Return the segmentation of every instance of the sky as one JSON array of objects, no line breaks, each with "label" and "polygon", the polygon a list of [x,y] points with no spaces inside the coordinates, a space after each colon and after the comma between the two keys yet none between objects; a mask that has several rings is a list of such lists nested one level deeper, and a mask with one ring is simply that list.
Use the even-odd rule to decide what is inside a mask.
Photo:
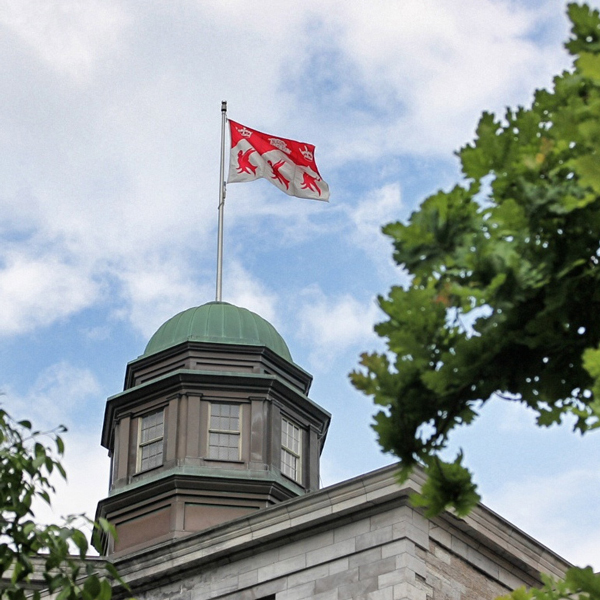
[{"label": "sky", "polygon": [[[141,355],[149,338],[164,321],[180,311],[215,299],[221,100],[227,100],[230,118],[257,130],[315,144],[317,164],[332,193],[328,204],[286,196],[265,180],[229,185],[226,199],[223,300],[251,309],[270,321],[288,342],[294,361],[315,376],[310,397],[334,415],[320,466],[325,486],[394,462],[380,451],[371,424],[374,406],[348,383],[348,373],[358,365],[360,352],[384,349],[372,326],[382,319],[375,297],[406,281],[406,274],[391,259],[391,243],[379,232],[382,224],[406,219],[428,195],[461,181],[455,151],[471,140],[481,111],[503,112],[507,106],[529,105],[534,89],[551,86],[552,76],[571,64],[562,44],[569,34],[564,2],[557,0],[423,0],[319,1],[167,0],[1,0],[0,17],[0,389],[5,409],[46,431],[65,423],[67,485],[57,485],[55,515],[86,512],[92,517],[98,500],[107,495],[109,460],[99,438],[106,398],[122,391],[126,363]],[[476,425],[452,437],[452,452],[462,447],[486,505],[570,561],[600,569],[600,437],[578,437],[566,426],[538,432],[528,411],[497,401],[486,404]]]}]

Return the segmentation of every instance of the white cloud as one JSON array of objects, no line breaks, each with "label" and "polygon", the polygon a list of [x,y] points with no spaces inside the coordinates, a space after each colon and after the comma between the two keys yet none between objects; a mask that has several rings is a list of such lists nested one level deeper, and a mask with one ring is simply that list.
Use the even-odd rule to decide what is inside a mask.
[{"label": "white cloud", "polygon": [[396,279],[399,275],[395,264],[392,259],[392,241],[381,233],[382,226],[391,222],[400,220],[404,216],[399,183],[392,183],[375,190],[371,190],[356,206],[347,210],[354,228],[351,236],[354,243],[365,250],[369,254],[379,270],[389,278],[392,274]]},{"label": "white cloud", "polygon": [[[293,11],[277,2],[264,2],[261,11],[247,11],[242,1],[190,3],[64,2],[39,9],[38,2],[12,0],[2,13],[0,35],[10,42],[11,52],[0,46],[6,78],[12,82],[0,104],[1,202],[0,232],[19,231],[36,240],[38,251],[7,263],[2,273],[8,309],[0,330],[19,332],[65,318],[88,306],[106,303],[147,335],[171,311],[212,298],[212,271],[195,267],[214,263],[220,99],[228,98],[232,115],[249,125],[316,142],[332,177],[348,158],[390,156],[411,151],[444,154],[462,142],[482,107],[502,105],[529,92],[530,79],[542,82],[562,59],[559,45],[555,53],[540,50],[527,36],[548,15],[508,3],[479,0],[460,5],[444,0],[397,2],[378,0],[370,5],[310,1]],[[338,232],[344,227],[321,217],[335,215],[336,207],[283,199],[281,203],[264,202],[264,189],[257,184],[231,192],[230,228],[234,231],[269,218],[277,219],[279,245],[302,243],[314,232]],[[389,245],[375,230],[401,207],[400,188],[394,184],[368,192],[352,214],[355,240],[374,255],[389,257]],[[231,256],[249,269],[243,248],[230,249]],[[354,198],[335,200],[352,206]]]},{"label": "white cloud", "polygon": [[499,398],[493,398],[492,400],[496,405],[497,416],[495,420],[498,431],[504,434],[523,434],[531,430],[535,425],[535,415],[534,411],[518,402],[506,401]]},{"label": "white cloud", "polygon": [[[67,473],[67,483],[55,471],[50,480],[56,489],[51,508],[43,502],[38,502],[33,506],[36,517],[41,523],[57,522],[61,516],[84,513],[93,518],[98,499],[108,494],[109,462],[106,451],[100,445],[101,418],[90,425],[81,417],[98,412],[102,391],[96,377],[89,369],[77,367],[65,361],[60,361],[43,370],[24,394],[19,396],[10,387],[4,390],[5,395],[0,399],[4,408],[16,419],[27,419],[31,421],[34,429],[44,432],[58,431],[57,427],[61,424],[68,426],[68,431],[60,434],[65,443],[65,454],[60,460]],[[40,440],[54,449],[51,436],[43,435]]]},{"label": "white cloud", "polygon": [[366,198],[360,201],[358,205],[350,210],[350,216],[356,228],[355,239],[361,246],[368,250],[372,250],[374,244],[381,236],[381,226],[399,218],[403,207],[401,197],[400,186],[397,182],[369,192]]},{"label": "white cloud", "polygon": [[[183,310],[204,303],[211,292],[207,283],[199,283],[194,280],[179,261],[156,258],[153,264],[138,265],[137,260],[133,265],[129,265],[119,272],[122,287],[121,292],[124,302],[120,309],[116,311],[115,315],[130,322],[145,338],[149,338],[163,322]],[[137,270],[134,266],[141,266]]]},{"label": "white cloud", "polygon": [[44,61],[59,72],[67,74],[78,79],[86,76],[95,63],[116,41],[124,24],[124,13],[116,3],[107,1],[89,0],[84,3],[68,0],[57,3],[40,3],[33,0],[7,0],[3,5],[3,9],[0,13],[0,23],[9,29],[24,41]]},{"label": "white cloud", "polygon": [[19,395],[9,387],[2,391],[6,394],[2,400],[11,415],[16,418],[26,418],[31,420],[35,428],[41,430],[52,430],[61,424],[69,426],[81,416],[81,412],[86,412],[86,402],[95,400],[101,393],[101,388],[93,372],[88,369],[75,366],[66,361],[62,361],[52,365],[41,371],[25,394]]},{"label": "white cloud", "polygon": [[275,240],[279,246],[290,247],[324,234],[332,234],[334,228],[341,229],[342,223],[335,223],[335,217],[331,218],[332,213],[338,215],[345,211],[342,198],[329,204],[281,195],[275,202],[272,197],[266,198],[272,186],[262,179],[249,185],[228,186],[231,193],[231,201],[226,211],[226,226],[241,232],[272,243]]},{"label": "white cloud", "polygon": [[548,477],[533,476],[521,481],[514,481],[503,486],[490,497],[489,503],[492,508],[514,524],[575,564],[583,566],[591,563],[597,570],[600,566],[600,507],[596,500],[600,495],[600,474],[594,469],[575,468],[569,471],[560,472]]},{"label": "white cloud", "polygon": [[245,269],[240,262],[234,261],[230,261],[227,265],[227,269],[224,275],[224,283],[223,300],[255,312],[275,326],[277,326],[279,319],[276,308],[277,308],[278,298],[276,294],[268,290]]},{"label": "white cloud", "polygon": [[[126,299],[125,305],[114,313],[117,318],[128,320],[147,340],[153,335],[162,323],[179,312],[188,308],[206,303],[215,299],[216,282],[206,279],[200,284],[195,281],[178,261],[156,261],[153,271],[149,271],[149,264],[139,271],[131,270],[121,274],[123,288],[123,295]],[[276,309],[278,300],[276,294],[272,293],[236,260],[230,258],[224,267],[223,301],[228,302],[252,310],[275,325],[279,322]]]},{"label": "white cloud", "polygon": [[4,268],[0,270],[0,303],[2,307],[0,314],[0,334],[15,334],[45,326],[58,319],[64,318],[90,305],[98,300],[100,295],[100,287],[90,276],[87,266],[66,261],[64,257],[51,254],[31,257],[17,252],[10,252],[5,258]]},{"label": "white cloud", "polygon": [[64,516],[84,514],[93,519],[95,515],[98,500],[108,495],[108,487],[110,463],[106,450],[99,445],[100,433],[99,429],[95,428],[89,431],[81,431],[76,434],[70,433],[65,436],[65,454],[61,462],[68,476],[66,481],[57,473],[53,474],[51,481],[57,492],[51,497],[52,503],[51,507],[41,501],[34,504],[33,508],[37,522],[45,523],[59,523]]},{"label": "white cloud", "polygon": [[[379,0],[366,5],[329,2],[328,11],[319,14],[326,24],[326,39],[331,40],[328,47],[344,55],[348,71],[345,76],[358,89],[350,96],[335,97],[339,102],[348,102],[354,133],[360,126],[362,137],[353,136],[349,143],[337,146],[340,156],[359,155],[375,155],[379,152],[401,151],[445,154],[466,142],[465,133],[474,127],[477,117],[483,109],[502,110],[506,104],[529,101],[534,86],[549,85],[552,75],[568,63],[559,44],[541,51],[530,36],[548,16],[547,12],[532,10],[515,3],[479,0],[457,3],[446,0],[411,0],[400,3],[387,0]],[[383,121],[366,120],[365,103],[386,115]]]},{"label": "white cloud", "polygon": [[333,362],[338,355],[357,345],[363,345],[376,338],[372,327],[379,319],[381,314],[373,298],[366,304],[361,303],[355,298],[348,294],[336,297],[328,297],[317,287],[313,286],[305,291],[302,305],[298,316],[300,337],[311,344],[310,361],[314,369],[322,370]]}]

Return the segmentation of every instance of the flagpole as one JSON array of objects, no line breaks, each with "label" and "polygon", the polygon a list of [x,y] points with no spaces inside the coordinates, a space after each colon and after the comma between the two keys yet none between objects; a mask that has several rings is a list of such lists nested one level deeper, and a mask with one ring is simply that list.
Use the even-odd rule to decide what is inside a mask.
[{"label": "flagpole", "polygon": [[225,162],[225,133],[227,117],[227,102],[222,100],[221,111],[222,115],[221,134],[220,178],[218,213],[218,237],[217,260],[216,302],[222,302],[222,273],[223,251],[223,235],[224,207],[226,192],[226,186],[224,178]]}]

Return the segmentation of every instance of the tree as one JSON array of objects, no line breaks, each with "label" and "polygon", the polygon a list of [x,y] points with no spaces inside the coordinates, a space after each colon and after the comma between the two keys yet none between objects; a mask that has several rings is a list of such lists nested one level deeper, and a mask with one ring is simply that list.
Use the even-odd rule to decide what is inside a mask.
[{"label": "tree", "polygon": [[[378,334],[387,340],[388,353],[362,355],[362,370],[351,373],[352,383],[382,407],[375,416],[375,428],[382,448],[400,458],[402,479],[419,463],[429,477],[417,502],[431,517],[449,506],[462,516],[480,499],[460,453],[452,463],[439,458],[455,426],[472,422],[481,406],[495,398],[524,404],[537,413],[537,425],[545,427],[561,422],[567,414],[574,417],[574,430],[584,433],[600,427],[600,17],[597,10],[572,4],[567,7],[573,33],[565,46],[574,58],[574,67],[555,78],[552,90],[537,90],[530,108],[508,109],[503,119],[484,112],[477,127],[475,141],[457,152],[465,179],[448,192],[441,191],[426,199],[406,223],[389,223],[382,231],[393,239],[395,261],[406,268],[412,279],[407,287],[393,287],[387,297],[378,300],[388,319],[375,327]],[[600,598],[600,581],[590,570],[573,570],[553,593],[550,582],[542,592],[517,592],[513,598],[562,598],[574,590],[585,592],[579,598]]]},{"label": "tree", "polygon": [[[96,538],[100,533],[111,534],[114,530],[104,519],[95,524],[82,517],[68,517],[62,525],[40,525],[35,522],[32,506],[36,499],[50,504],[54,489],[49,478],[56,471],[65,479],[66,474],[59,460],[64,451],[64,443],[59,434],[67,430],[61,427],[57,431],[46,433],[33,430],[31,423],[27,421],[16,422],[0,407],[0,599],[5,600],[39,600],[41,587],[57,595],[55,600],[110,600],[112,593],[111,580],[123,583],[112,565],[103,561],[86,560],[89,545],[85,534],[76,525],[82,522],[91,525]],[[78,549],[76,555],[70,555],[70,547]]]}]

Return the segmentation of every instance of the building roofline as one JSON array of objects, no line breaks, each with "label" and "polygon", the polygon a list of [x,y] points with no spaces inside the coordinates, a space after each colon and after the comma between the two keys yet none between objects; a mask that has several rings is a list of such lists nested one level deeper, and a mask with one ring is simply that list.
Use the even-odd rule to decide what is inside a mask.
[{"label": "building roofline", "polygon": [[[256,512],[174,541],[163,543],[113,559],[114,563],[124,579],[137,593],[191,571],[224,559],[231,561],[261,550],[282,545],[294,539],[299,539],[370,514],[375,514],[390,506],[409,506],[411,494],[420,490],[425,480],[423,473],[418,469],[402,485],[397,482],[398,465],[394,464]],[[462,535],[466,559],[469,545],[480,550],[484,548],[503,559],[534,581],[538,580],[540,571],[560,578],[571,564],[483,505],[479,504],[467,517],[461,519],[447,512],[433,520],[432,538],[442,544],[448,543],[442,534],[451,527]]]}]

